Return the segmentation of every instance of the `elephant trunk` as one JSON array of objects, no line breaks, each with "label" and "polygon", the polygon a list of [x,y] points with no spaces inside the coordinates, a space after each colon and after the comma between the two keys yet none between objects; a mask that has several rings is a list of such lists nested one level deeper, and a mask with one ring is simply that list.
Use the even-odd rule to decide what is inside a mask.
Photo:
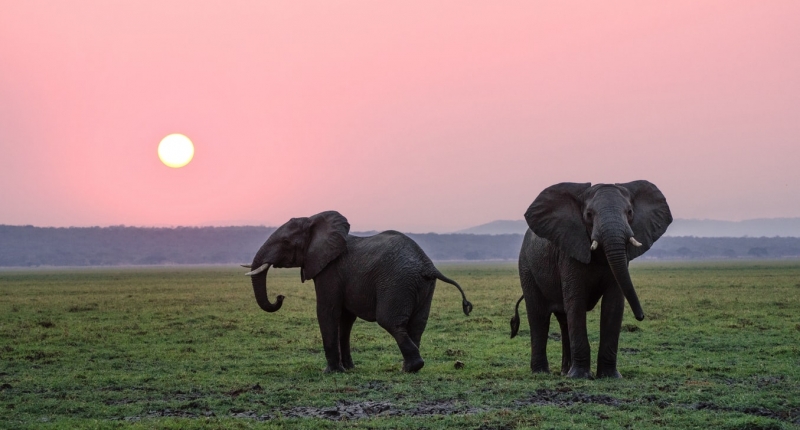
[{"label": "elephant trunk", "polygon": [[620,240],[609,243],[604,243],[605,254],[611,270],[629,305],[634,314],[635,318],[641,322],[644,318],[644,314],[630,276],[628,269],[628,262],[625,241]]},{"label": "elephant trunk", "polygon": [[278,295],[275,303],[271,303],[268,298],[267,291],[267,272],[270,266],[267,266],[266,269],[259,273],[252,275],[251,278],[253,288],[258,305],[266,312],[274,312],[280,309],[283,301],[285,297],[282,295]]}]

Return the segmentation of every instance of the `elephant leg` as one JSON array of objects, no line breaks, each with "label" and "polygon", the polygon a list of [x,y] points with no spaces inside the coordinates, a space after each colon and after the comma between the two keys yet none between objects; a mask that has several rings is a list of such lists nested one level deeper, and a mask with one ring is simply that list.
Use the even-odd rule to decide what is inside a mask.
[{"label": "elephant leg", "polygon": [[550,371],[547,356],[547,345],[550,326],[551,313],[544,297],[540,292],[538,287],[533,279],[527,276],[521,275],[521,279],[529,324],[531,340],[531,356],[530,367],[532,372],[537,373],[549,373]]},{"label": "elephant leg", "polygon": [[344,369],[354,369],[354,364],[351,356],[350,341],[351,329],[356,319],[356,315],[346,310],[342,310],[340,319],[339,330],[339,349],[341,356],[341,364]]},{"label": "elephant leg", "polygon": [[435,284],[435,280],[429,283],[427,296],[421,299],[420,307],[414,311],[409,321],[408,328],[409,336],[419,350],[421,347],[421,338],[427,324],[431,307]]},{"label": "elephant leg", "polygon": [[601,307],[600,338],[597,367],[597,377],[603,377],[622,378],[621,374],[617,371],[617,360],[618,344],[625,305],[625,301],[621,289],[613,284],[604,294]]},{"label": "elephant leg", "polygon": [[556,317],[559,323],[561,332],[562,352],[562,356],[561,375],[567,375],[571,367],[571,358],[570,341],[568,324],[566,314],[562,313],[555,313]]},{"label": "elephant leg", "polygon": [[421,369],[424,365],[424,361],[421,357],[418,346],[412,340],[406,328],[406,324],[381,323],[380,318],[377,322],[394,337],[403,356],[404,360],[403,367],[403,371],[408,372],[415,372]]},{"label": "elephant leg", "polygon": [[342,310],[337,306],[326,305],[324,300],[320,300],[318,296],[317,305],[317,315],[327,362],[327,366],[324,373],[336,372],[345,370],[342,365],[340,349],[340,322],[342,315]]},{"label": "elephant leg", "polygon": [[424,366],[424,362],[420,355],[418,346],[414,342],[410,336],[408,329],[411,313],[411,303],[402,304],[403,300],[393,300],[378,304],[377,320],[378,324],[393,336],[400,350],[404,360],[403,367],[403,371],[410,372],[416,372]]},{"label": "elephant leg", "polygon": [[569,337],[571,357],[571,366],[566,375],[571,378],[592,378],[590,367],[590,348],[588,337],[586,324],[587,300],[583,286],[579,285],[571,285],[567,284],[562,287],[564,294],[564,298]]}]

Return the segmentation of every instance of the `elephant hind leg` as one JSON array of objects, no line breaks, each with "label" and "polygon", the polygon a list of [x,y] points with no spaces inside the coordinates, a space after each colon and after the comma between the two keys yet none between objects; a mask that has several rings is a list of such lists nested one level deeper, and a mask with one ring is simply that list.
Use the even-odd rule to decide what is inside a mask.
[{"label": "elephant hind leg", "polygon": [[408,330],[408,325],[410,317],[406,315],[394,315],[390,317],[381,317],[380,312],[377,321],[379,325],[393,336],[404,358],[403,371],[410,372],[415,372],[419,370],[424,366],[424,362],[420,355],[418,346],[412,339]]},{"label": "elephant hind leg", "polygon": [[430,283],[430,287],[427,296],[422,298],[419,306],[412,314],[409,320],[407,331],[411,339],[419,349],[421,346],[421,337],[426,327],[429,316],[434,290],[435,281]]},{"label": "elephant hind leg", "polygon": [[382,324],[379,319],[379,325],[389,332],[395,339],[402,354],[404,359],[403,366],[403,371],[408,372],[416,372],[424,366],[424,361],[421,357],[418,347],[412,339],[407,330],[404,324],[401,326],[390,324]]},{"label": "elephant hind leg", "polygon": [[[418,345],[426,324],[435,283],[435,279],[426,280],[422,281],[416,277],[397,279],[393,282],[377,286],[378,293],[376,311],[376,317],[378,324],[393,336],[403,356],[403,370],[407,372],[416,372],[424,366],[424,361],[420,354]],[[414,295],[407,293],[410,288],[418,293]]]},{"label": "elephant hind leg", "polygon": [[550,371],[547,356],[547,344],[551,317],[551,313],[542,294],[540,292],[532,276],[524,276],[527,274],[521,271],[521,280],[530,330],[531,344],[531,359],[530,363],[531,371],[535,373],[549,373]]}]

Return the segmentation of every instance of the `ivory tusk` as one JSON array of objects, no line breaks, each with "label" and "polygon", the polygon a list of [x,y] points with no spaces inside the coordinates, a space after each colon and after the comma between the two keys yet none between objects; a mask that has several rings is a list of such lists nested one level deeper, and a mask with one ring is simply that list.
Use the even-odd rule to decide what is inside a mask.
[{"label": "ivory tusk", "polygon": [[642,245],[643,244],[639,242],[633,237],[632,236],[629,240],[631,244],[635,246],[636,247],[641,247]]},{"label": "ivory tusk", "polygon": [[240,264],[241,267],[248,268],[248,269],[252,268],[251,265],[247,264]]},{"label": "ivory tusk", "polygon": [[596,250],[599,244],[598,243],[596,240],[593,240],[590,248],[592,251]]},{"label": "ivory tusk", "polygon": [[261,273],[265,271],[270,265],[269,263],[265,263],[257,269],[254,270],[245,274],[247,276],[253,276]]}]

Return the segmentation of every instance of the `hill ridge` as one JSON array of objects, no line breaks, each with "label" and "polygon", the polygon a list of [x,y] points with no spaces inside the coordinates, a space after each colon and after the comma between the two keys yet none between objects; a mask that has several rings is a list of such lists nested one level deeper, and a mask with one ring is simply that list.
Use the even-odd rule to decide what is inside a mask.
[{"label": "hill ridge", "polygon": [[[675,219],[666,232],[664,236],[673,237],[691,236],[696,237],[800,237],[800,218],[781,217],[783,218],[757,218],[739,221],[727,221],[707,219]],[[523,234],[528,229],[525,220],[496,220],[487,223],[453,232],[459,234],[485,234],[489,235],[502,234]]]}]

